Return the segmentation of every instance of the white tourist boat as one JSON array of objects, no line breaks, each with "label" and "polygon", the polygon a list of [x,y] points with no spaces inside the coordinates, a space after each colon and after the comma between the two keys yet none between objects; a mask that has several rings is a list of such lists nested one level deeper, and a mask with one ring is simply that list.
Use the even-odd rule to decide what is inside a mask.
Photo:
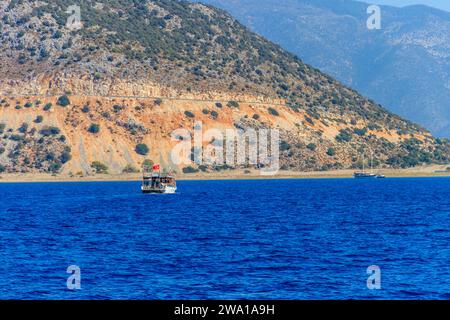
[{"label": "white tourist boat", "polygon": [[159,165],[154,165],[151,171],[149,167],[144,167],[143,174],[143,179],[141,189],[142,192],[146,194],[152,193],[155,194],[172,194],[176,193],[177,187],[176,181],[174,177],[171,173],[165,174],[161,174]]}]

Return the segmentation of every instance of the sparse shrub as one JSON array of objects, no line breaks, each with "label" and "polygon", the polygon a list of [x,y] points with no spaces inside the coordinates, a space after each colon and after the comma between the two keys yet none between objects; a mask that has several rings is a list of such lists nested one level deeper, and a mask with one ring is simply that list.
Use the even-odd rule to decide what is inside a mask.
[{"label": "sparse shrub", "polygon": [[44,136],[58,135],[61,132],[59,128],[51,126],[49,127],[45,127],[40,130],[39,133]]},{"label": "sparse shrub", "polygon": [[109,112],[105,111],[106,112],[102,112],[102,117],[109,120],[111,119],[111,116]]},{"label": "sparse shrub", "polygon": [[115,113],[120,113],[123,109],[124,111],[125,107],[121,105],[115,105],[114,104],[113,109]]},{"label": "sparse shrub", "polygon": [[273,115],[274,116],[279,116],[279,114],[277,110],[271,107],[269,107],[268,110],[269,114]]},{"label": "sparse shrub", "polygon": [[219,102],[218,102],[214,105],[218,108],[223,108],[223,104]]},{"label": "sparse shrub", "polygon": [[107,174],[109,169],[106,165],[98,161],[94,161],[93,163],[92,161],[91,168],[93,168],[94,169],[96,173],[101,174]]},{"label": "sparse shrub", "polygon": [[57,101],[57,104],[62,107],[68,107],[66,106],[70,105],[70,101],[67,95],[66,95],[59,97]]},{"label": "sparse shrub", "polygon": [[130,164],[127,164],[123,170],[121,171],[124,173],[137,173],[140,171],[137,168]]},{"label": "sparse shrub", "polygon": [[291,149],[291,145],[287,142],[283,140],[283,141],[280,142],[280,151],[286,151]]},{"label": "sparse shrub", "polygon": [[93,134],[95,134],[99,133],[100,129],[100,125],[96,124],[91,124],[88,129],[88,133],[89,132]]},{"label": "sparse shrub", "polygon": [[192,167],[193,166],[189,166],[182,169],[182,170],[184,174],[188,174],[197,173],[199,172],[199,170]]},{"label": "sparse shrub", "polygon": [[211,112],[207,109],[203,109],[202,112],[203,114],[207,115]]},{"label": "sparse shrub", "polygon": [[58,173],[60,170],[62,166],[62,164],[60,163],[53,163],[50,165],[48,170],[53,173]]},{"label": "sparse shrub", "polygon": [[314,125],[314,121],[309,117],[305,116],[305,121],[310,124],[313,125]]},{"label": "sparse shrub", "polygon": [[39,115],[39,117],[38,115],[34,121],[36,123],[42,123],[43,121],[43,116]]},{"label": "sparse shrub", "polygon": [[70,152],[67,150],[65,150],[61,155],[60,160],[62,164],[64,164],[70,161],[72,157]]},{"label": "sparse shrub", "polygon": [[228,107],[231,108],[239,108],[240,105],[239,104],[237,101],[229,101],[227,104]]},{"label": "sparse shrub", "polygon": [[138,144],[137,146],[136,144],[135,151],[137,154],[145,156],[146,155],[149,153],[149,149],[147,145],[145,144]]},{"label": "sparse shrub", "polygon": [[52,104],[51,103],[47,103],[44,107],[43,109],[44,111],[48,111],[52,108]]},{"label": "sparse shrub", "polygon": [[213,111],[210,112],[211,117],[215,120],[217,119],[219,115],[218,112],[217,112],[213,110]]},{"label": "sparse shrub", "polygon": [[150,167],[151,167],[155,164],[154,163],[153,161],[149,159],[145,159],[143,162],[143,166]]},{"label": "sparse shrub", "polygon": [[317,145],[313,143],[311,143],[307,145],[307,148],[312,151],[315,151],[317,147]]},{"label": "sparse shrub", "polygon": [[18,142],[23,140],[24,138],[23,136],[14,134],[12,135],[8,138],[12,141]]},{"label": "sparse shrub", "polygon": [[5,129],[6,129],[6,125],[4,123],[0,123],[0,134],[3,134]]},{"label": "sparse shrub", "polygon": [[260,115],[259,114],[255,114],[251,117],[255,120],[259,120],[260,119]]},{"label": "sparse shrub", "polygon": [[367,132],[367,128],[361,128],[363,129],[358,128],[354,128],[354,133],[360,136],[364,136]]},{"label": "sparse shrub", "polygon": [[25,103],[24,107],[26,108],[30,108],[34,105],[30,102],[26,102],[28,103]]},{"label": "sparse shrub", "polygon": [[29,125],[27,123],[23,123],[19,128],[18,131],[23,134],[25,134],[27,132]]},{"label": "sparse shrub", "polygon": [[185,111],[184,114],[189,118],[195,118],[195,114],[190,111]]},{"label": "sparse shrub", "polygon": [[376,130],[380,130],[381,128],[380,126],[374,123],[369,123],[367,127],[368,127],[368,129],[373,131]]},{"label": "sparse shrub", "polygon": [[4,147],[0,147],[0,155],[4,153],[5,152],[5,148]]},{"label": "sparse shrub", "polygon": [[163,100],[159,98],[154,100],[155,105],[160,106],[163,102]]},{"label": "sparse shrub", "polygon": [[55,153],[53,152],[48,152],[45,157],[45,160],[49,161],[53,161],[55,158]]},{"label": "sparse shrub", "polygon": [[6,170],[5,166],[1,165],[0,166],[0,173],[4,173]]},{"label": "sparse shrub", "polygon": [[84,107],[81,109],[83,113],[89,113],[90,111],[90,109],[88,105],[84,105],[86,106],[82,106]]}]

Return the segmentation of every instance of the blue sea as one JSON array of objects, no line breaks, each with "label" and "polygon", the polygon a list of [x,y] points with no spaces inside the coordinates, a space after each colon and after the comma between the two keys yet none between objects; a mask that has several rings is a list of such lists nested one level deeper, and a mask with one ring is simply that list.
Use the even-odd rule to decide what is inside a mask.
[{"label": "blue sea", "polygon": [[[369,180],[337,179],[314,180],[180,181],[178,193],[173,195],[142,195],[139,182],[72,183],[0,184],[0,299],[450,299],[450,179],[443,178]],[[367,267],[377,265],[381,271],[381,289],[371,291],[367,286]],[[81,274],[81,290],[69,290],[66,285],[70,265],[80,266]]]}]

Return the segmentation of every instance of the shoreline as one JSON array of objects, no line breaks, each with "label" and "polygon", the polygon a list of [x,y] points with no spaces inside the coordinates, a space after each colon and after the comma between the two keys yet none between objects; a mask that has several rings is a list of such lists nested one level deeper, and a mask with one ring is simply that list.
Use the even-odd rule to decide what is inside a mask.
[{"label": "shoreline", "polygon": [[[353,174],[355,170],[339,170],[331,171],[309,172],[278,171],[278,174],[272,176],[260,175],[259,171],[254,170],[249,173],[244,172],[244,170],[236,170],[232,171],[228,171],[209,173],[180,174],[175,176],[178,181],[192,181],[196,180],[200,181],[209,180],[262,180],[285,179],[344,179],[353,178]],[[4,174],[0,175],[0,183],[28,183],[71,182],[116,182],[141,181],[142,177],[142,173],[124,174],[104,174],[81,176],[71,176],[62,174],[58,175],[54,175],[43,173],[27,173],[23,174]],[[404,169],[390,169],[375,171],[384,175],[388,178],[411,178],[450,177],[450,171],[444,171],[449,166],[426,166]]]}]

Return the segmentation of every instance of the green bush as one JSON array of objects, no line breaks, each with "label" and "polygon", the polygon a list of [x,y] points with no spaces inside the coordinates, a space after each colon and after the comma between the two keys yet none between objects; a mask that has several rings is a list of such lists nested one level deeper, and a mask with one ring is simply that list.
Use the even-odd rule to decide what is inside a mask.
[{"label": "green bush", "polygon": [[94,169],[96,173],[103,174],[107,174],[109,169],[106,165],[98,161],[94,161],[93,163],[92,161],[91,168],[93,168]]},{"label": "green bush", "polygon": [[49,167],[48,171],[55,173],[59,172],[62,166],[62,164],[60,163],[52,163]]},{"label": "green bush", "polygon": [[66,107],[69,105],[70,105],[70,101],[67,95],[66,95],[59,97],[57,101],[57,103],[59,106]]},{"label": "green bush", "polygon": [[138,144],[137,146],[136,144],[135,151],[137,154],[145,156],[146,155],[149,153],[149,149],[147,145],[145,144]]},{"label": "green bush", "polygon": [[0,134],[4,133],[5,128],[6,130],[6,125],[4,123],[0,123]]},{"label": "green bush", "polygon": [[89,106],[85,105],[84,107],[83,105],[82,112],[85,113],[89,113],[90,111],[90,110]]},{"label": "green bush", "polygon": [[160,106],[163,102],[163,100],[159,98],[157,99],[155,99],[154,102],[157,106]]},{"label": "green bush", "polygon": [[259,114],[255,114],[251,117],[255,120],[259,120],[260,119],[260,115]]},{"label": "green bush", "polygon": [[218,102],[214,105],[218,108],[223,108],[223,104],[219,102]]},{"label": "green bush", "polygon": [[209,110],[205,108],[205,109],[202,110],[202,113],[206,115],[207,115],[211,112]]},{"label": "green bush", "polygon": [[49,111],[52,107],[52,103],[48,103],[44,106],[43,110],[45,111]]},{"label": "green bush", "polygon": [[312,151],[315,151],[317,147],[317,145],[313,143],[311,143],[307,145],[307,148]]},{"label": "green bush", "polygon": [[0,166],[0,173],[4,173],[6,170],[5,166],[1,165]]},{"label": "green bush", "polygon": [[95,134],[99,133],[100,129],[100,125],[96,124],[91,124],[89,128],[88,127],[88,132],[93,133],[91,134]]},{"label": "green bush", "polygon": [[24,106],[26,108],[30,108],[34,105],[30,102],[27,102]]},{"label": "green bush", "polygon": [[34,121],[36,123],[42,123],[43,121],[43,116],[39,115],[39,117],[38,115]]},{"label": "green bush", "polygon": [[4,153],[5,152],[5,148],[4,147],[0,147],[0,155]]},{"label": "green bush", "polygon": [[360,136],[364,136],[367,132],[368,131],[367,128],[361,128],[363,129],[357,128],[356,128],[352,131],[354,131],[354,133]]},{"label": "green bush", "polygon": [[335,137],[336,141],[341,142],[350,142],[352,140],[352,136],[350,132],[349,131],[345,129],[341,129],[339,134]]},{"label": "green bush", "polygon": [[335,150],[332,148],[328,148],[327,153],[328,156],[334,156],[335,154]]}]

